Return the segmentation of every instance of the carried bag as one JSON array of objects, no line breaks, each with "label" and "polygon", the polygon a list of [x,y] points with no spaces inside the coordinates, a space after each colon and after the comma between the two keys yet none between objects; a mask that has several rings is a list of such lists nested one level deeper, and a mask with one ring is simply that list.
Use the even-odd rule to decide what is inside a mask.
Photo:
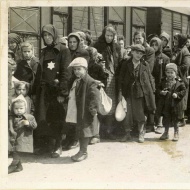
[{"label": "carried bag", "polygon": [[98,109],[98,113],[100,113],[102,115],[107,115],[110,111],[112,107],[112,100],[105,92],[103,88],[100,88],[100,94],[101,102],[99,104]]},{"label": "carried bag", "polygon": [[125,118],[127,110],[127,103],[124,97],[122,97],[122,99],[118,104],[116,108],[115,115],[116,120],[119,121],[123,121],[124,117]]}]

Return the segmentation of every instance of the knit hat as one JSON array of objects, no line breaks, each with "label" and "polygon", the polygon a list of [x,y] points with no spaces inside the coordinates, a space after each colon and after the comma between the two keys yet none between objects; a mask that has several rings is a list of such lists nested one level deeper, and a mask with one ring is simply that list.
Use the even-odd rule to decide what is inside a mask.
[{"label": "knit hat", "polygon": [[18,44],[22,43],[21,42],[21,39],[19,35],[15,33],[11,33],[9,34],[8,35],[8,41],[10,42],[14,42]]},{"label": "knit hat", "polygon": [[143,46],[140,44],[134,44],[136,45],[132,45],[131,48],[133,50],[139,51],[143,53],[144,54],[145,54],[145,50],[144,46]]},{"label": "knit hat", "polygon": [[54,44],[56,44],[56,41],[58,37],[57,30],[54,26],[55,25],[49,24],[45,25],[42,27],[41,37],[42,36],[44,43],[44,45],[47,45],[45,42],[43,35],[44,32],[47,32],[52,35]]},{"label": "knit hat", "polygon": [[170,39],[170,35],[165,32],[162,32],[160,36],[160,38],[165,37],[167,40],[169,44]]},{"label": "knit hat", "polygon": [[68,68],[72,67],[81,66],[87,68],[88,67],[87,60],[86,59],[82,57],[77,57],[79,58],[75,58],[69,65]]},{"label": "knit hat", "polygon": [[173,69],[177,74],[177,65],[174,63],[169,63],[166,65],[166,69],[165,70],[169,69]]}]

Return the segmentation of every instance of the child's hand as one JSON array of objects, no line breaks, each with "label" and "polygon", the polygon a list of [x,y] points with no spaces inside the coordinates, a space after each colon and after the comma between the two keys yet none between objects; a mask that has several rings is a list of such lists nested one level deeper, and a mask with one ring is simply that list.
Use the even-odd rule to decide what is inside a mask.
[{"label": "child's hand", "polygon": [[177,98],[178,97],[176,93],[173,93],[172,96],[173,98]]},{"label": "child's hand", "polygon": [[160,93],[160,94],[165,96],[168,92],[167,90],[162,90]]},{"label": "child's hand", "polygon": [[29,126],[29,121],[27,120],[23,120],[20,122],[21,126]]}]

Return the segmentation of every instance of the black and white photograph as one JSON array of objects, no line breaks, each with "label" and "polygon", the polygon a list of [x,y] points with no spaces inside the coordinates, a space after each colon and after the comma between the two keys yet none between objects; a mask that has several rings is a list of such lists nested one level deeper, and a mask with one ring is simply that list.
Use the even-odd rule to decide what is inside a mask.
[{"label": "black and white photograph", "polygon": [[181,189],[190,189],[190,62],[190,5],[185,1],[104,1],[55,1],[15,1],[1,1],[1,102],[1,113],[0,142],[1,162],[0,189]]}]

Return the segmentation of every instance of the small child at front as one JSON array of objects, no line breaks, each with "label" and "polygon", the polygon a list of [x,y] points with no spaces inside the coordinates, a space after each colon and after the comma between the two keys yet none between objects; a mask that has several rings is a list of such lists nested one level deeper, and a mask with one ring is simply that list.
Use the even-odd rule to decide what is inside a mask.
[{"label": "small child at front", "polygon": [[[23,81],[27,82],[31,85],[30,87],[32,88],[36,74],[38,65],[39,63],[39,59],[34,56],[34,47],[31,43],[27,42],[23,42],[21,45],[21,50],[23,59],[19,62],[17,63],[17,67],[15,73],[14,72],[14,77],[21,81]],[[29,96],[31,92],[31,90],[30,89],[29,92]]]},{"label": "small child at front", "polygon": [[87,147],[89,143],[90,137],[92,137],[97,134],[98,128],[98,124],[97,126],[98,121],[97,114],[98,103],[100,100],[99,90],[97,88],[97,84],[95,80],[87,74],[87,60],[81,57],[78,57],[72,61],[68,67],[68,68],[72,68],[74,73],[73,77],[71,78],[69,97],[67,114],[66,118],[66,122],[69,123],[75,123],[77,127],[76,126],[76,131],[79,138],[80,149],[78,153],[70,158],[74,161],[78,162],[86,159],[88,155],[87,152]]},{"label": "small child at front", "polygon": [[160,140],[165,140],[169,139],[169,128],[173,126],[174,126],[174,136],[173,141],[178,141],[179,137],[178,115],[180,107],[179,104],[182,99],[185,95],[186,93],[186,88],[184,83],[181,79],[177,77],[177,65],[173,63],[168,63],[165,70],[166,76],[167,77],[163,78],[157,90],[157,94],[160,96],[157,109],[157,116],[163,116],[163,125],[165,129],[165,131],[160,138]]},{"label": "small child at front", "polygon": [[14,84],[15,92],[12,97],[12,101],[20,95],[23,95],[25,99],[27,104],[26,113],[31,114],[33,115],[34,113],[34,105],[32,100],[28,95],[28,93],[30,85],[29,83],[22,81],[15,81]]},{"label": "small child at front", "polygon": [[8,169],[8,173],[17,172],[19,172],[23,170],[22,164],[21,163],[21,159],[19,155],[19,152],[33,152],[33,131],[37,126],[37,124],[35,118],[31,114],[27,114],[26,111],[27,105],[25,100],[23,96],[21,94],[20,96],[16,98],[12,104],[11,108],[11,112],[9,115],[8,123],[9,127],[9,151],[11,151],[13,156],[13,160],[11,164],[9,165]]}]

